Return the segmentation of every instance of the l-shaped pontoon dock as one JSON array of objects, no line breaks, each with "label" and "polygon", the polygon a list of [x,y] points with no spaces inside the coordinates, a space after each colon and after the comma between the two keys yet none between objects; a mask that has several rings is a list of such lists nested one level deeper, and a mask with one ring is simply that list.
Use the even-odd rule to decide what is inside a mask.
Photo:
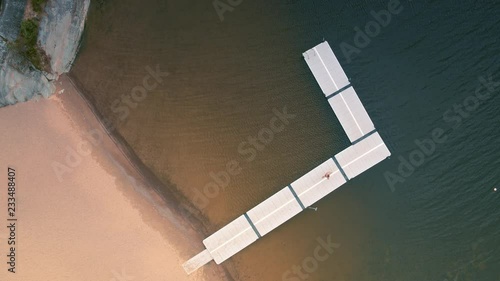
[{"label": "l-shaped pontoon dock", "polygon": [[305,60],[347,135],[352,145],[321,164],[249,211],[234,220],[227,225],[204,240],[205,250],[182,265],[189,275],[213,259],[218,265],[276,228],[353,178],[390,156],[390,152],[381,138],[364,107],[328,43],[326,41],[303,53]]}]

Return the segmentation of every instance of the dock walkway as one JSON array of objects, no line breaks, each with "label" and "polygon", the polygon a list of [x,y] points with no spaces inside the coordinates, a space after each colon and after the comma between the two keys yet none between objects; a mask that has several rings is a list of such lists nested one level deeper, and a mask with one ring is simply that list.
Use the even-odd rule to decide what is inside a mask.
[{"label": "dock walkway", "polygon": [[189,275],[213,259],[216,263],[220,264],[324,197],[348,181],[390,156],[390,152],[381,138],[364,107],[328,43],[326,41],[303,53],[304,58],[352,144],[351,146],[330,158],[246,213],[236,219],[204,240],[205,250],[182,265]]}]

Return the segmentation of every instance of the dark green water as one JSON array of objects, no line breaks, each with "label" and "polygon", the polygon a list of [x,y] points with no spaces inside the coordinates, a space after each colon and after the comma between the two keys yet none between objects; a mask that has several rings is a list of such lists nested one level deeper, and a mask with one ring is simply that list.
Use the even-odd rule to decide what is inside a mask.
[{"label": "dark green water", "polygon": [[[90,15],[85,43],[71,74],[82,86],[102,113],[115,122],[120,133],[143,161],[170,188],[177,189],[190,199],[210,181],[209,172],[222,170],[229,160],[240,160],[243,172],[201,212],[211,221],[210,231],[216,230],[347,146],[348,141],[300,54],[325,39],[329,41],[372,119],[392,153],[392,157],[351,181],[319,202],[317,213],[309,209],[230,260],[238,271],[236,280],[281,280],[284,273],[314,253],[317,238],[330,236],[340,247],[308,275],[308,280],[348,281],[383,280],[450,280],[500,281],[500,214],[499,205],[500,173],[500,85],[475,106],[473,95],[481,84],[479,77],[500,81],[498,38],[500,34],[500,3],[496,1],[401,1],[401,9],[370,43],[347,60],[340,46],[343,41],[354,46],[355,26],[362,28],[372,19],[371,11],[386,9],[389,1],[244,1],[220,21],[210,1],[123,1],[94,2]],[[113,101],[137,85],[145,75],[144,66],[158,64],[169,70],[170,76],[130,113],[127,119],[121,122],[110,108]],[[273,110],[284,106],[297,116],[254,161],[246,162],[236,149],[240,143],[267,125]],[[447,137],[414,171],[391,189],[383,174],[389,172],[397,175],[400,158],[409,159],[417,148],[415,141],[430,138],[434,129],[442,129]],[[454,113],[454,104],[468,104],[465,114]]]}]

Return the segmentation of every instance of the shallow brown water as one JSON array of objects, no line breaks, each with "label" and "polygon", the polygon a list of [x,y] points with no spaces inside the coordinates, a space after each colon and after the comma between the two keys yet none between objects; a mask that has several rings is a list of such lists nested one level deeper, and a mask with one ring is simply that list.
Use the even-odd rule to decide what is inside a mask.
[{"label": "shallow brown water", "polygon": [[[71,73],[102,113],[116,124],[120,133],[140,158],[169,188],[178,190],[192,202],[203,208],[202,213],[209,221],[209,232],[213,232],[288,184],[347,145],[347,141],[329,107],[312,83],[313,79],[301,60],[301,46],[286,43],[296,39],[262,30],[285,28],[288,20],[284,14],[264,13],[254,27],[245,23],[261,13],[258,6],[246,3],[231,21],[220,23],[210,4],[191,1],[181,4],[165,3],[158,1],[121,1],[119,5],[111,1],[99,9],[94,6],[90,13],[84,46]],[[352,216],[361,216],[363,211],[354,206],[346,193],[337,205],[318,204],[324,213],[306,212],[237,256],[233,260],[238,273],[233,272],[238,280],[278,280],[291,265],[299,263],[315,249],[317,236],[326,236],[332,232],[322,226],[325,219],[342,220],[341,212],[353,212]],[[159,86],[154,89],[121,121],[120,114],[113,112],[112,103],[124,94],[129,95],[132,88],[142,84],[143,77],[147,75],[146,66],[155,67],[170,73]],[[249,155],[238,152],[238,146],[250,136],[257,136],[261,129],[269,128],[274,109],[282,111],[284,107],[295,117],[249,162]],[[240,173],[231,177],[228,185],[202,205],[195,190],[202,191],[204,186],[214,181],[210,174],[227,171],[226,164],[231,161],[237,161],[241,169]],[[321,267],[316,276],[348,275],[354,262],[340,247],[339,254],[331,257],[334,267]],[[347,231],[335,230],[333,239],[339,243],[356,240]],[[248,39],[259,35],[263,38],[258,44]],[[270,43],[265,50],[261,50],[261,42],[266,40]],[[358,233],[364,233],[360,224]]]},{"label": "shallow brown water", "polygon": [[[348,145],[347,138],[301,57],[301,53],[326,38],[338,54],[340,42],[353,42],[353,27],[363,25],[371,19],[370,12],[386,8],[388,1],[244,1],[220,21],[210,1],[93,1],[83,47],[71,73],[101,113],[110,119],[141,161],[165,184],[162,189],[176,191],[194,204],[200,201],[195,195],[214,180],[209,174],[227,170],[227,162],[234,160],[240,164],[242,172],[233,176],[224,191],[215,192],[202,211],[209,234],[243,213]],[[353,180],[318,203],[318,213],[309,209],[225,263],[234,266],[233,274],[237,280],[282,280],[282,274],[309,257],[317,245],[316,238],[330,236],[342,246],[309,276],[309,280],[443,280],[446,272],[456,272],[470,261],[470,244],[482,236],[487,242],[499,232],[495,225],[494,197],[485,197],[483,189],[495,184],[495,154],[485,153],[485,158],[472,161],[478,147],[485,151],[496,151],[489,133],[495,126],[495,106],[491,104],[470,124],[470,128],[446,146],[395,193],[390,193],[383,176],[384,169],[397,169],[397,155],[406,155],[415,149],[413,140],[427,136],[431,129],[442,125],[442,112],[475,90],[477,75],[496,72],[494,40],[497,5],[491,3],[480,5],[472,0],[458,7],[451,1],[402,1],[404,11],[350,64],[341,61],[375,125],[395,156]],[[286,107],[296,117],[250,161],[238,151],[238,145],[268,126],[275,109]],[[149,74],[145,67],[157,68],[170,73],[139,102],[121,101]],[[463,151],[468,160],[449,171],[457,150]],[[494,266],[485,266],[485,277],[470,280],[492,280]],[[473,145],[462,147],[472,136],[476,138]],[[489,120],[485,130],[480,121]],[[490,163],[482,169],[476,163]],[[495,249],[494,242],[483,247]]]}]

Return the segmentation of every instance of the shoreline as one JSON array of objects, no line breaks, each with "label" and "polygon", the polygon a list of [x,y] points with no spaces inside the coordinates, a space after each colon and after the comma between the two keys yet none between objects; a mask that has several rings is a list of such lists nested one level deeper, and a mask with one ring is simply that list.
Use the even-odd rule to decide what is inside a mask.
[{"label": "shoreline", "polygon": [[[70,83],[79,97],[83,100],[94,116],[99,122],[99,124],[120,151],[126,160],[146,183],[147,187],[152,189],[153,192],[160,197],[164,204],[175,211],[175,217],[173,222],[176,226],[186,228],[186,223],[190,231],[194,231],[198,237],[192,239],[199,239],[191,241],[200,245],[200,249],[205,249],[201,242],[205,238],[210,234],[208,228],[211,226],[209,220],[186,198],[178,191],[174,188],[166,187],[139,158],[128,144],[116,130],[117,129],[105,124],[104,120],[106,120],[92,103],[79,85],[78,79],[74,78],[69,74],[62,74],[58,81],[65,80]],[[216,280],[234,280],[233,276],[229,273],[229,268],[233,269],[229,263],[223,265],[215,265],[216,269],[219,270],[222,278]],[[186,261],[190,258],[193,252],[188,251],[184,261]],[[195,254],[199,250],[194,250]],[[184,208],[185,212],[180,209]]]},{"label": "shoreline", "polygon": [[[107,134],[114,143],[120,150],[128,161],[144,179],[148,180],[150,184],[158,194],[162,196],[166,203],[174,204],[181,204],[177,201],[184,201],[180,203],[189,204],[191,208],[196,208],[184,198],[179,199],[180,194],[169,188],[165,189],[158,188],[158,186],[164,186],[164,184],[146,167],[119,133],[111,127],[106,125],[103,120],[105,119],[92,103],[79,85],[76,79],[67,74],[63,74],[59,79],[67,79],[76,90],[76,92],[86,104]],[[202,222],[203,220],[196,215],[192,214],[197,220],[192,223],[197,223],[203,225],[205,232],[207,227]],[[179,213],[180,211],[176,205],[176,209]],[[168,193],[164,192],[168,189]]]},{"label": "shoreline", "polygon": [[[7,160],[1,164],[15,167],[18,172],[19,190],[17,194],[19,202],[19,220],[25,230],[19,233],[19,246],[21,254],[18,259],[18,272],[13,280],[49,279],[54,280],[114,280],[122,276],[137,277],[137,280],[164,280],[167,276],[176,280],[208,281],[217,280],[231,280],[224,268],[214,264],[199,274],[188,276],[181,267],[185,258],[197,250],[201,234],[192,227],[191,220],[187,221],[177,212],[173,199],[167,200],[155,190],[154,182],[141,172],[120,144],[109,133],[67,76],[63,75],[56,83],[57,91],[50,98],[5,107],[0,112],[2,126],[11,132],[11,136],[2,140],[2,144],[6,149],[0,153],[1,158]],[[99,142],[93,147],[84,136],[91,131],[100,133]],[[55,163],[62,163],[72,170],[60,176],[53,168]],[[42,256],[46,259],[57,261],[49,264],[36,263]],[[81,155],[71,154],[71,150],[86,153]],[[73,163],[68,164],[69,157]]]}]

